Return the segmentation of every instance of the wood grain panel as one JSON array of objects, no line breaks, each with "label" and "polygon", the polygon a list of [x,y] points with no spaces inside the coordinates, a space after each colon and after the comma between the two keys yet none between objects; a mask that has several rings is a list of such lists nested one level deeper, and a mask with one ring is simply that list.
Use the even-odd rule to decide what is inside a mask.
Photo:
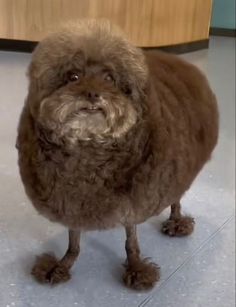
[{"label": "wood grain panel", "polygon": [[212,0],[0,0],[0,38],[17,39],[37,41],[41,39],[51,30],[58,27],[60,23],[81,18],[107,18],[116,23],[125,31],[128,36],[136,45],[149,47],[170,45],[200,40],[209,38],[209,26],[211,14]]}]

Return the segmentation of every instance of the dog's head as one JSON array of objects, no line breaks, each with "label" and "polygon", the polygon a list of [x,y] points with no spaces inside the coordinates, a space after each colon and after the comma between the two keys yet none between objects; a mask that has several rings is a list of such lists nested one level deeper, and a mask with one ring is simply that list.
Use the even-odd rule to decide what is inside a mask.
[{"label": "dog's head", "polygon": [[103,141],[107,138],[120,138],[130,131],[142,118],[145,107],[145,94],[148,71],[142,51],[131,44],[124,38],[120,31],[108,22],[85,21],[66,26],[59,32],[51,35],[40,43],[34,52],[29,70],[30,86],[27,102],[34,120],[44,129],[53,134],[55,139],[63,138],[73,144],[80,140],[92,140]]}]

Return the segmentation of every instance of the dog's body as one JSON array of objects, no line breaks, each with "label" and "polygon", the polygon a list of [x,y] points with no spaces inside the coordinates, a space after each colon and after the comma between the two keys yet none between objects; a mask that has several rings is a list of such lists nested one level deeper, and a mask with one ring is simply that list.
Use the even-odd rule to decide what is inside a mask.
[{"label": "dog's body", "polygon": [[[76,28],[44,41],[36,50],[30,69],[31,84],[28,97],[20,120],[18,140],[20,172],[28,195],[39,212],[54,221],[64,224],[72,231],[84,230],[105,229],[120,226],[130,227],[158,214],[167,207],[179,203],[181,198],[210,156],[217,141],[218,127],[218,112],[215,98],[205,78],[198,69],[176,57],[159,52],[146,52],[144,57],[142,52],[128,44],[119,34],[112,36],[107,29],[99,29],[100,36],[96,35],[96,41],[91,35],[91,40],[84,40]],[[85,61],[86,65],[85,81],[76,79],[72,85],[68,82],[57,87],[53,83],[54,74],[61,74],[54,69],[61,64],[66,55],[71,62],[65,63],[62,69],[74,62],[82,61],[77,54],[76,50],[83,51],[87,54]],[[106,76],[101,80],[97,77],[106,58],[113,66],[115,83],[105,83],[112,78]],[[126,283],[135,288],[147,288],[157,279],[155,273],[150,283],[142,281],[133,281],[126,276]],[[99,36],[101,42],[105,37],[110,43],[99,47]],[[71,109],[61,111],[66,101]],[[100,106],[94,111],[90,106],[96,104]],[[78,90],[79,103],[75,99]],[[72,111],[76,118],[71,119]],[[71,46],[65,43],[71,40]],[[79,40],[77,47],[75,38]],[[89,107],[85,104],[89,101]],[[52,49],[55,54],[51,55]]]}]

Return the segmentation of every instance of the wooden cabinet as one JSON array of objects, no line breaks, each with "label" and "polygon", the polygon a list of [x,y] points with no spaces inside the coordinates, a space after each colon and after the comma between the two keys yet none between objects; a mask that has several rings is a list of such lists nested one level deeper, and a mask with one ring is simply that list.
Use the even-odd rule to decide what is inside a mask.
[{"label": "wooden cabinet", "polygon": [[36,41],[40,40],[52,29],[56,28],[59,24],[67,21],[85,17],[100,18],[107,18],[116,23],[125,31],[131,41],[138,46],[152,47],[173,45],[207,39],[209,34],[209,28],[212,4],[212,0],[0,0],[0,38]]}]

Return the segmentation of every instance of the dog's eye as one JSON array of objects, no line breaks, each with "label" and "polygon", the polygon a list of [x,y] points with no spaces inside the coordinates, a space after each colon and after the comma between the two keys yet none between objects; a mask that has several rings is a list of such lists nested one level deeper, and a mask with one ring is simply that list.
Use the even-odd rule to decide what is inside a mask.
[{"label": "dog's eye", "polygon": [[108,82],[114,82],[115,81],[113,76],[110,74],[108,73],[104,75],[104,80]]},{"label": "dog's eye", "polygon": [[69,82],[73,82],[78,81],[81,77],[81,73],[79,72],[68,72],[67,75],[67,81]]}]

